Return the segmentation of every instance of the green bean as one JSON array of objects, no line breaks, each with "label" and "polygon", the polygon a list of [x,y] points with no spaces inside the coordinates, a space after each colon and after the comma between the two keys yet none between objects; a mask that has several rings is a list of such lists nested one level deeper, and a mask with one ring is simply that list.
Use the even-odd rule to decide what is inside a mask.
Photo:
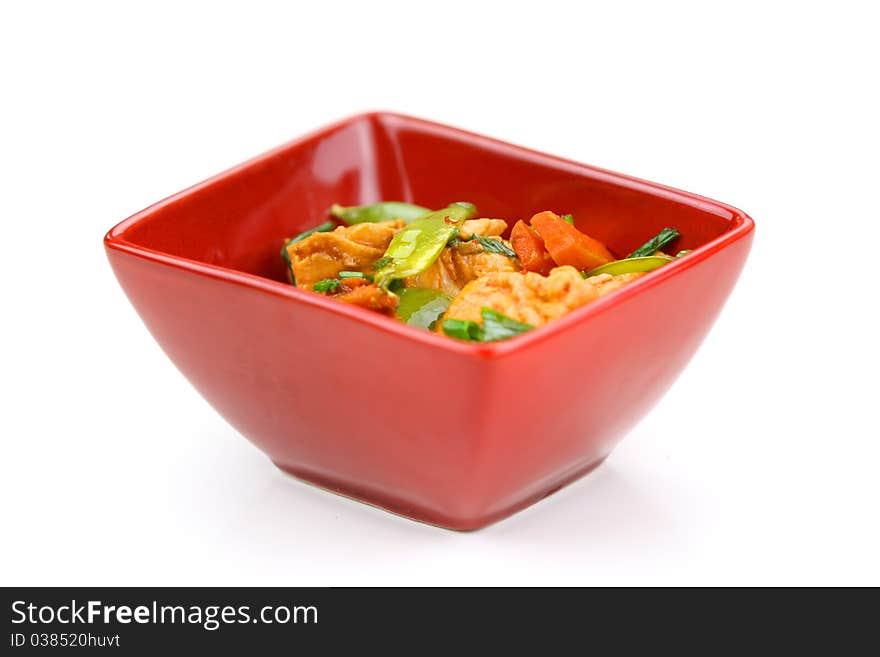
[{"label": "green bean", "polygon": [[341,220],[348,225],[371,222],[378,222],[399,219],[409,223],[430,212],[430,209],[409,203],[390,201],[368,205],[343,207],[337,204],[332,205],[329,212],[333,217]]},{"label": "green bean", "polygon": [[429,329],[445,311],[451,302],[450,298],[441,292],[433,289],[413,287],[414,288],[404,288],[399,295],[399,304],[396,312],[399,319],[411,325],[422,328]]},{"label": "green bean", "polygon": [[377,271],[376,278],[377,285],[387,288],[391,281],[417,275],[431,266],[447,243],[464,221],[477,215],[475,205],[464,202],[458,202],[450,205],[446,208],[429,213],[418,219],[396,234],[392,239],[383,257],[388,259],[386,265]]},{"label": "green bean", "polygon": [[645,257],[628,258],[621,260],[613,261],[582,274],[583,278],[604,274],[618,275],[630,273],[635,273],[648,272],[663,266],[674,260],[674,258],[667,256],[649,256]]}]

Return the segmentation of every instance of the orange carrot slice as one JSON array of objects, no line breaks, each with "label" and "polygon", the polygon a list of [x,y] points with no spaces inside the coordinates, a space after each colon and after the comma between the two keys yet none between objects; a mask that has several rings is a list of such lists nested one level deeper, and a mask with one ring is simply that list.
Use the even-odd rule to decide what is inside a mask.
[{"label": "orange carrot slice", "polygon": [[588,271],[612,261],[615,259],[605,245],[591,237],[581,232],[551,211],[544,211],[533,216],[530,222],[542,239],[545,247],[557,265],[570,265],[582,271]]},{"label": "orange carrot slice", "polygon": [[519,219],[511,231],[510,240],[511,246],[518,257],[524,271],[530,271],[547,275],[555,265],[548,252],[541,237],[523,221]]}]

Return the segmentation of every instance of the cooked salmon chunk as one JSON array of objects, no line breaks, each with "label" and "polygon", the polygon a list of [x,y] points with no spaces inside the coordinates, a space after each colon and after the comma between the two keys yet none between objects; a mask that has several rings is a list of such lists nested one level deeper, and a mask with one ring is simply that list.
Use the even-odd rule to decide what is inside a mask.
[{"label": "cooked salmon chunk", "polygon": [[605,295],[636,278],[642,274],[628,274],[615,277],[608,275],[595,276],[585,280],[576,268],[569,266],[554,268],[547,277],[536,273],[495,272],[485,275],[468,283],[453,300],[443,317],[482,323],[481,308],[488,307],[515,320],[535,326],[541,326]]},{"label": "cooked salmon chunk", "polygon": [[350,226],[341,226],[330,232],[316,233],[287,247],[292,269],[298,286],[309,290],[319,280],[336,278],[340,271],[357,271],[370,274],[372,265],[381,258],[393,237],[406,224],[401,219],[376,223],[363,223]]}]

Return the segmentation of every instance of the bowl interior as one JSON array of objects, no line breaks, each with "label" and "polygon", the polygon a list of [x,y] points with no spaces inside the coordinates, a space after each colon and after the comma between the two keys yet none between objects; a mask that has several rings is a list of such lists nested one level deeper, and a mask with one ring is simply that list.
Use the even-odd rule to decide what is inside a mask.
[{"label": "bowl interior", "polygon": [[445,126],[395,114],[375,113],[355,117],[269,152],[157,204],[116,227],[113,237],[156,251],[283,282],[285,274],[279,251],[285,239],[326,220],[330,204],[362,204],[384,199],[413,201],[428,207],[441,207],[456,199],[474,202],[482,215],[514,220],[547,209],[573,214],[578,227],[609,245],[614,253],[622,257],[665,226],[676,226],[683,234],[675,249],[696,249],[735,227],[738,215],[730,208],[686,193],[552,157]]}]

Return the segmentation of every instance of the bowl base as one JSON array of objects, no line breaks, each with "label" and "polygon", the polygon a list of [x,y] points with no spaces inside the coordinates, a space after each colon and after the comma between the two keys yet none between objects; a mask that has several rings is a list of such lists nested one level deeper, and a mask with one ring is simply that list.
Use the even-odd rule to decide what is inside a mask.
[{"label": "bowl base", "polygon": [[273,461],[274,465],[284,473],[302,482],[326,491],[382,510],[404,518],[444,529],[466,532],[478,530],[508,517],[552,495],[568,485],[592,472],[604,462],[607,456],[603,457],[577,469],[558,480],[550,487],[516,502],[507,507],[476,518],[465,518],[451,516],[396,500],[383,498],[363,489],[344,484],[297,466],[289,466]]}]

